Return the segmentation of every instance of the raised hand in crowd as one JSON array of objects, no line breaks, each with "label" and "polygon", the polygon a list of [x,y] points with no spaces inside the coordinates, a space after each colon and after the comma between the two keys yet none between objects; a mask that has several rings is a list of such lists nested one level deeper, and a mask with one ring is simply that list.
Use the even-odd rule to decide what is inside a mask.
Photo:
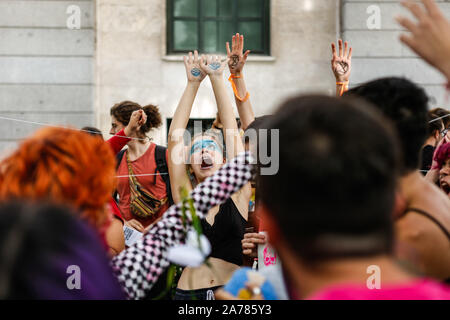
[{"label": "raised hand in crowd", "polygon": [[410,1],[402,1],[402,5],[406,8],[417,18],[417,23],[403,16],[396,17],[397,22],[408,30],[411,34],[401,34],[400,40],[426,61],[444,74],[450,82],[450,23],[433,0],[421,0],[424,7],[417,3]]},{"label": "raised hand in crowd", "polygon": [[232,37],[232,46],[230,51],[230,46],[229,42],[226,43],[227,55],[228,59],[229,59],[228,63],[229,69],[231,74],[239,75],[243,69],[249,54],[251,50],[247,50],[244,54],[243,52],[244,48],[244,36],[238,33]]},{"label": "raised hand in crowd", "polygon": [[172,121],[169,129],[168,140],[168,165],[172,194],[175,204],[181,200],[180,193],[181,188],[186,188],[189,192],[192,188],[189,178],[186,173],[185,157],[184,150],[184,136],[179,132],[184,132],[188,123],[194,101],[201,83],[207,75],[200,65],[200,60],[196,49],[193,55],[190,51],[188,57],[184,56],[184,63],[186,71],[187,80],[187,85],[185,90],[174,113]]},{"label": "raised hand in crowd", "polygon": [[335,43],[331,44],[333,56],[331,62],[332,69],[336,79],[336,95],[340,96],[348,89],[348,85],[351,72],[352,48],[347,46],[349,42],[345,41],[343,49],[343,41],[339,38],[338,44],[339,48],[339,52],[337,52]]},{"label": "raised hand in crowd", "polygon": [[252,123],[255,119],[253,109],[250,100],[250,95],[247,90],[243,74],[243,69],[248,57],[250,50],[246,50],[244,54],[244,36],[238,33],[232,37],[232,44],[231,51],[229,42],[226,43],[226,47],[228,60],[228,64],[231,75],[229,80],[232,85],[235,97],[236,104],[241,122],[242,129],[245,130],[251,122]]}]

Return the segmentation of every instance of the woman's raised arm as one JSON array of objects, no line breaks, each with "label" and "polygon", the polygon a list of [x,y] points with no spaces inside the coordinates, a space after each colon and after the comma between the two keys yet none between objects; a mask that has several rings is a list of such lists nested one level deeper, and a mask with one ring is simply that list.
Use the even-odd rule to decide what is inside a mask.
[{"label": "woman's raised arm", "polygon": [[219,115],[223,128],[227,154],[227,158],[230,159],[234,157],[240,152],[244,151],[242,140],[238,130],[236,121],[233,110],[232,105],[227,92],[223,77],[223,72],[227,65],[227,61],[221,61],[218,56],[202,56],[200,60],[200,65],[203,71],[208,74],[210,79],[216,100]]}]

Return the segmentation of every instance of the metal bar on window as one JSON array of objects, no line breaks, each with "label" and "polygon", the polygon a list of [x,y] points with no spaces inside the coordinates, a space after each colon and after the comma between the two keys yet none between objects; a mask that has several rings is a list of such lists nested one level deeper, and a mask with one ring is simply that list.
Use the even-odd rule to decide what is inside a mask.
[{"label": "metal bar on window", "polygon": [[195,17],[187,17],[181,16],[179,17],[173,17],[174,22],[175,21],[177,20],[190,21],[196,21],[199,19]]},{"label": "metal bar on window", "polygon": [[174,38],[173,17],[173,6],[172,4],[173,0],[167,0],[166,4],[167,6],[167,31],[166,29],[167,41],[166,39],[167,50],[166,48],[167,53],[171,53],[174,49],[174,42],[173,44]]},{"label": "metal bar on window", "polygon": [[233,26],[233,34],[236,34],[238,31],[238,0],[234,0],[232,3],[232,8]]},{"label": "metal bar on window", "polygon": [[[218,19],[216,19],[216,52],[220,52],[219,46],[220,34],[220,24]],[[219,0],[215,0],[216,2],[216,17],[219,18],[220,16],[220,5]]]}]

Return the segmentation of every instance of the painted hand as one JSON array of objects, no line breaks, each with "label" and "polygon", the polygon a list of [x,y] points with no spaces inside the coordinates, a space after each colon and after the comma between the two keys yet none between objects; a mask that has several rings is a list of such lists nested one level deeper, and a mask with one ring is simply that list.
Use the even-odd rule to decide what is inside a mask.
[{"label": "painted hand", "polygon": [[402,34],[399,39],[430,64],[442,72],[450,82],[450,23],[443,14],[437,5],[433,0],[422,0],[424,8],[417,3],[403,1],[402,4],[405,7],[417,18],[418,22],[416,23],[405,17],[400,16],[396,18],[399,24],[408,30],[410,34]]},{"label": "painted hand", "polygon": [[189,82],[200,82],[206,77],[206,73],[202,71],[200,67],[198,54],[197,50],[195,50],[193,55],[190,51],[188,57],[184,56],[184,62],[186,70],[187,77]]}]

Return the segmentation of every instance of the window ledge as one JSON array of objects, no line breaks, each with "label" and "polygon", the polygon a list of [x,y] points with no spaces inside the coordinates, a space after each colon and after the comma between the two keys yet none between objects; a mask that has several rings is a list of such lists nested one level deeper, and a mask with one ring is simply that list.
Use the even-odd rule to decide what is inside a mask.
[{"label": "window ledge", "polygon": [[[250,55],[247,60],[247,61],[254,62],[274,62],[276,61],[276,57],[272,56],[252,56]],[[162,60],[168,62],[176,62],[183,61],[183,56],[185,55],[167,55],[163,56]]]}]

